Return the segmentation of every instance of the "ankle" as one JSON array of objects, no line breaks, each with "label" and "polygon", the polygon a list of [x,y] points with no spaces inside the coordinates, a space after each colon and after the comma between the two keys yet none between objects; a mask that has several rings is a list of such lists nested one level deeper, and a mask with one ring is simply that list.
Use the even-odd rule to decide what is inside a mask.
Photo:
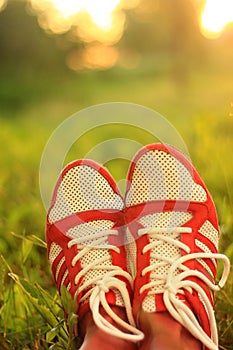
[{"label": "ankle", "polygon": [[[154,344],[156,344],[156,349],[176,350],[201,350],[201,345],[199,341],[195,338],[178,322],[167,312],[157,313],[149,313],[142,311],[140,311],[138,319],[141,330],[145,333],[145,340],[142,344],[141,348],[142,350],[152,346]],[[143,343],[146,343],[145,347],[143,347]]]},{"label": "ankle", "polygon": [[[136,350],[137,348],[136,344],[132,342],[125,340],[109,334],[103,331],[97,327],[93,320],[91,312],[87,312],[84,316],[80,321],[79,326],[79,333],[82,340],[83,338],[83,343],[80,350],[88,350],[99,349],[103,348],[105,350]],[[113,307],[113,311],[118,314],[118,316],[125,320],[126,317],[124,309],[117,307]],[[107,321],[112,323],[113,325],[117,327],[114,323],[110,316],[101,308],[101,314]]]}]

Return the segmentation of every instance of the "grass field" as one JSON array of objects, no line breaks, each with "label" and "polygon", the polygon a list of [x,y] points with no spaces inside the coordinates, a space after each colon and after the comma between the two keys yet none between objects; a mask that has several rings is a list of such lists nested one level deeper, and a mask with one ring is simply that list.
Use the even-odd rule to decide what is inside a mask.
[{"label": "grass field", "polygon": [[[233,172],[232,157],[233,141],[232,92],[232,76],[229,72],[231,65],[218,67],[214,64],[193,70],[184,80],[178,81],[170,74],[144,68],[128,71],[118,68],[108,72],[88,72],[80,74],[62,73],[56,76],[52,74],[33,74],[29,71],[6,72],[1,76],[0,87],[0,137],[2,146],[0,168],[0,300],[0,349],[6,350],[11,349],[71,349],[73,345],[63,321],[63,314],[47,262],[44,234],[46,212],[41,201],[38,181],[40,161],[44,147],[53,130],[65,119],[76,112],[92,105],[109,102],[129,102],[143,105],[157,111],[170,121],[181,135],[188,148],[191,158],[211,192],[217,207],[221,229],[220,251],[226,253],[233,263],[233,243],[232,239],[233,225]],[[224,290],[217,294],[216,305],[216,313],[220,336],[220,349],[232,349],[233,339],[233,285],[232,273]],[[118,137],[121,132],[126,136],[132,130],[107,129],[97,130],[84,136],[68,159],[82,157],[95,143],[110,137]],[[109,165],[117,180],[126,175],[128,164],[124,160],[119,168],[114,163]],[[153,141],[150,135],[140,132],[134,134],[134,139],[143,145]],[[72,316],[68,326],[72,327]],[[67,300],[67,294],[62,297]]]}]

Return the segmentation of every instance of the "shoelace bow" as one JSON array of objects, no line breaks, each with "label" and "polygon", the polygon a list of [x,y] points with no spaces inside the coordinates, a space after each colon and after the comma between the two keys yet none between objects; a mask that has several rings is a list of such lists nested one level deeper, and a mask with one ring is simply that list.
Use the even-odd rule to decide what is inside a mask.
[{"label": "shoelace bow", "polygon": [[[143,339],[144,335],[141,331],[137,329],[132,312],[131,304],[128,291],[125,283],[117,278],[121,276],[127,279],[132,287],[133,283],[133,280],[131,275],[117,266],[104,264],[108,261],[109,257],[103,254],[103,257],[98,259],[94,259],[92,263],[82,269],[75,277],[75,284],[78,284],[79,280],[89,271],[93,269],[107,271],[102,275],[98,275],[95,277],[84,282],[77,290],[74,296],[75,300],[80,292],[87,290],[81,298],[79,302],[83,302],[90,297],[89,302],[94,321],[98,327],[107,333],[126,340],[137,342]],[[74,244],[78,246],[79,253],[73,258],[72,263],[73,266],[85,255],[89,253],[93,249],[99,248],[102,249],[111,249],[118,253],[120,252],[119,248],[113,245],[106,244],[106,238],[110,235],[118,235],[118,230],[105,230],[95,234],[94,239],[92,234],[90,245],[86,243],[87,239],[86,237],[73,238],[68,244],[68,248],[71,248]],[[108,291],[113,289],[118,290],[124,302],[126,313],[129,323],[126,322],[120,318],[117,314],[113,312],[106,299],[106,294]],[[102,306],[105,311],[115,322],[117,324],[129,332],[127,333],[122,331],[113,325],[102,316],[100,312],[100,306]]]},{"label": "shoelace bow", "polygon": [[[195,282],[186,279],[190,277],[196,277],[203,281],[212,291],[219,291],[224,285],[227,279],[230,269],[230,264],[229,260],[225,255],[216,253],[190,253],[190,248],[185,244],[181,242],[177,239],[180,233],[192,233],[191,227],[176,227],[174,228],[143,228],[138,231],[139,236],[146,234],[155,239],[144,247],[143,252],[151,251],[151,257],[160,261],[159,263],[153,264],[145,268],[142,272],[143,276],[148,272],[154,271],[158,266],[164,266],[169,264],[167,275],[155,275],[154,279],[140,288],[140,293],[154,286],[164,285],[163,298],[165,306],[171,315],[181,324],[188,329],[191,334],[198,339],[208,348],[212,350],[218,350],[218,342],[217,327],[213,309],[211,303],[204,290]],[[185,290],[189,291],[196,290],[202,302],[204,303],[206,311],[209,317],[211,330],[211,338],[206,334],[200,325],[195,316],[188,306],[182,301],[177,298],[177,294],[184,294]],[[215,259],[223,261],[224,265],[223,273],[218,285],[211,282],[204,274],[199,271],[190,269],[183,264],[189,260],[198,259],[204,259],[206,258]],[[181,256],[180,258],[175,260],[169,257],[165,257],[158,253],[152,251],[163,242],[168,243],[184,250],[188,255]],[[165,236],[163,232],[168,232],[170,236]],[[155,294],[152,290],[147,294]],[[181,272],[177,274],[177,269]]]}]

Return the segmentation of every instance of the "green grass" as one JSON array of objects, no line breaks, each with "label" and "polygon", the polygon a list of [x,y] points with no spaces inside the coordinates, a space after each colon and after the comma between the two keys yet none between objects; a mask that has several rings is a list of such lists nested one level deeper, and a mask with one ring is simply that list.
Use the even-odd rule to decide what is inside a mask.
[{"label": "green grass", "polygon": [[[137,103],[156,110],[170,121],[179,132],[186,144],[192,159],[211,192],[217,207],[222,234],[220,241],[220,251],[227,254],[233,263],[233,245],[232,241],[233,221],[233,168],[231,159],[233,123],[231,106],[232,98],[232,78],[227,67],[220,68],[214,64],[191,72],[187,80],[181,82],[173,80],[172,75],[140,68],[136,71],[125,71],[117,68],[110,72],[85,73],[77,75],[68,73],[56,76],[52,75],[34,74],[22,71],[10,77],[6,73],[2,77],[0,85],[1,114],[0,119],[0,136],[2,147],[0,169],[0,251],[1,255],[0,268],[0,339],[1,349],[59,349],[59,344],[64,348],[72,348],[72,342],[63,319],[63,314],[47,261],[44,234],[46,212],[41,201],[39,187],[39,165],[44,146],[52,132],[63,120],[81,109],[96,104],[116,101]],[[221,349],[231,349],[233,342],[233,304],[232,299],[233,285],[232,273],[226,286],[216,297],[216,315],[219,328]],[[94,130],[81,138],[78,145],[74,145],[66,160],[83,157],[91,147],[109,137],[127,137],[134,129],[104,128]],[[107,164],[117,181],[127,174],[128,161],[119,161]],[[148,133],[138,131],[132,137],[143,145],[155,141]],[[71,308],[69,326],[72,327],[73,317]],[[63,299],[68,299],[66,294]]]}]

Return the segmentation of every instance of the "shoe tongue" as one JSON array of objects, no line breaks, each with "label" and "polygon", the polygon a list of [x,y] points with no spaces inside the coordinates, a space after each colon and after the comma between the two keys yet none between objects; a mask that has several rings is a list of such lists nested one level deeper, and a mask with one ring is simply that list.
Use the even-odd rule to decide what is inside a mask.
[{"label": "shoe tongue", "polygon": [[103,233],[111,229],[113,225],[113,222],[109,220],[94,220],[96,221],[91,221],[83,223],[71,228],[67,231],[66,235],[73,239],[77,238],[77,239],[81,240],[81,244],[84,246],[94,245],[96,249],[97,248],[106,248],[109,243],[107,234],[105,237],[105,240],[100,243],[98,243],[99,238],[102,232]]},{"label": "shoe tongue", "polygon": [[192,218],[192,214],[188,212],[168,211],[170,212],[159,212],[151,214],[146,215],[140,218],[139,222],[145,227],[154,228],[163,228],[176,227],[180,227],[184,225],[184,224]]},{"label": "shoe tongue", "polygon": [[[147,295],[143,301],[142,307],[144,311],[151,312],[155,312],[158,308],[161,312],[162,304],[158,303],[158,298],[155,299],[155,295],[161,294],[164,292],[164,288],[166,281],[167,272],[171,265],[166,263],[161,265],[160,263],[164,261],[159,259],[152,257],[152,253],[166,258],[173,259],[174,261],[180,258],[181,254],[180,248],[176,246],[165,241],[161,241],[151,251],[150,265],[158,266],[151,271],[150,280],[158,280],[157,276],[165,276],[164,280],[162,279],[160,284],[156,285],[151,288],[152,294]],[[153,214],[147,215],[141,218],[140,222],[144,227],[153,228],[164,228],[164,235],[172,238],[172,233],[166,232],[166,228],[171,227],[180,227],[192,218],[192,214],[187,212],[159,212]],[[158,243],[158,238],[153,238],[153,235],[149,235],[150,244],[157,240]],[[180,236],[178,233],[175,239],[180,240]],[[174,275],[176,275],[180,272],[177,270]]]}]

